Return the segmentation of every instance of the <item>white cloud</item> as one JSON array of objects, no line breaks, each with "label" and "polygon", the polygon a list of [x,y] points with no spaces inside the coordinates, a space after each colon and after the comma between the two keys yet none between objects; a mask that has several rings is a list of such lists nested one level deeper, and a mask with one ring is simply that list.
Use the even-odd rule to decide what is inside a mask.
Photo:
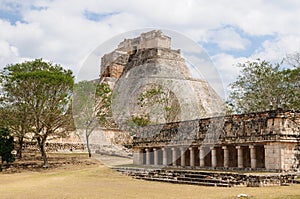
[{"label": "white cloud", "polygon": [[237,66],[238,63],[243,63],[247,61],[251,60],[251,59],[243,57],[236,58],[231,55],[223,53],[212,56],[212,60],[218,71],[221,78],[223,82],[225,93],[225,97],[228,96],[229,92],[229,87],[228,87],[231,82],[235,81],[239,73],[239,69]]},{"label": "white cloud", "polygon": [[248,45],[249,47],[250,41],[247,39],[243,38],[232,28],[224,28],[222,29],[214,30],[209,32],[208,35],[208,39],[207,37],[206,42],[210,42],[215,43],[219,46],[220,49],[225,50],[245,50]]},{"label": "white cloud", "polygon": [[[83,60],[92,50],[111,37],[123,32],[148,27],[176,30],[190,37],[195,41],[213,43],[217,44],[220,49],[227,52],[218,52],[213,57],[214,64],[220,69],[225,84],[233,80],[237,73],[236,69],[232,65],[245,60],[259,57],[263,59],[280,59],[287,53],[299,50],[300,36],[300,20],[298,16],[300,12],[300,2],[296,0],[286,1],[275,0],[271,2],[258,0],[246,1],[232,0],[198,1],[194,0],[178,1],[171,0],[161,1],[150,0],[140,1],[135,0],[121,1],[115,0],[105,1],[93,0],[89,1],[73,0],[50,0],[21,1],[2,0],[0,4],[0,9],[16,13],[23,18],[17,20],[26,22],[18,22],[12,24],[0,19],[0,56],[1,64],[0,68],[10,63],[16,62],[25,58],[43,58],[73,69],[76,75]],[[246,51],[253,41],[248,36],[278,35],[275,40],[263,41],[259,49],[247,57],[240,57],[234,54],[226,54],[229,50],[240,51]],[[99,21],[89,20],[85,17],[84,12],[100,13]],[[235,28],[244,33],[243,35],[239,34]]]},{"label": "white cloud", "polygon": [[298,35],[291,34],[287,35],[281,35],[276,38],[276,39],[269,41],[270,40],[263,42],[261,49],[257,50],[251,57],[255,59],[255,58],[259,58],[274,62],[281,62],[284,57],[288,54],[294,53],[298,51],[299,53],[300,49],[300,36]]},{"label": "white cloud", "polygon": [[18,55],[18,49],[14,46],[10,45],[7,41],[0,40],[0,64],[4,66],[8,64],[9,62],[14,60],[17,59]]}]

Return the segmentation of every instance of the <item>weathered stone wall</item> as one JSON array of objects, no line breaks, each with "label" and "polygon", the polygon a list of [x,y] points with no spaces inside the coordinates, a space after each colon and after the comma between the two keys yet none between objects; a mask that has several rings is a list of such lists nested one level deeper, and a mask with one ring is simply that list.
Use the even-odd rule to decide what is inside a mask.
[{"label": "weathered stone wall", "polygon": [[[89,138],[90,146],[92,152],[98,152],[110,154],[117,154],[121,155],[126,156],[131,153],[130,149],[128,150],[123,146],[131,146],[132,142],[132,138],[129,132],[121,131],[117,129],[97,129],[92,132]],[[46,144],[46,150],[52,152],[87,152],[86,141],[84,131],[78,130],[74,132],[71,132],[69,136],[64,138],[63,137],[54,139],[50,139]],[[39,151],[38,147],[36,143],[26,143],[23,148],[28,151]]]},{"label": "weathered stone wall", "polygon": [[[86,148],[84,144],[82,143],[69,143],[63,142],[65,143],[59,143],[47,142],[45,146],[46,151],[49,152],[86,152]],[[29,153],[38,153],[40,150],[37,143],[35,142],[25,142],[23,146],[23,151]]]},{"label": "weathered stone wall", "polygon": [[[101,67],[100,76],[101,78],[105,77],[109,77],[118,78],[120,77],[122,73],[124,68],[127,63],[129,56],[127,53],[118,51],[114,51],[112,52],[104,55],[101,59]],[[114,74],[115,70],[118,73]]]},{"label": "weathered stone wall", "polygon": [[[294,143],[298,143],[298,137],[300,133],[300,125],[299,120],[300,116],[300,112],[294,111],[266,111],[268,112],[254,113],[241,115],[237,115],[215,118],[206,118],[193,121],[186,121],[174,123],[149,126],[141,128],[137,131],[137,135],[134,141],[134,145],[143,145],[144,142],[150,143],[154,146],[164,144],[170,140],[177,139],[179,145],[182,140],[195,140],[191,143],[200,144],[208,136],[212,136],[211,139],[217,138],[217,144],[221,144],[228,143],[226,144],[259,143],[281,141],[289,141]],[[209,132],[212,130],[216,130],[213,132]]]}]

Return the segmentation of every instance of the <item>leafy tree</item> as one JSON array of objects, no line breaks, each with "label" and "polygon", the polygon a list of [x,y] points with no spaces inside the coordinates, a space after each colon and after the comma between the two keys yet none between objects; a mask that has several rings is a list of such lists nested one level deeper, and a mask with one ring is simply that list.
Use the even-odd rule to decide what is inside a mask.
[{"label": "leafy tree", "polygon": [[299,109],[299,69],[281,69],[279,64],[274,65],[266,61],[258,59],[258,60],[251,62],[247,62],[243,64],[238,64],[241,69],[241,73],[235,82],[230,85],[232,91],[229,97],[228,105],[232,108],[234,112],[240,113],[249,112],[254,112],[279,109]]},{"label": "leafy tree", "polygon": [[86,143],[88,151],[89,157],[91,157],[90,141],[89,140],[90,136],[96,128],[101,126],[104,127],[112,127],[114,123],[112,120],[111,105],[111,99],[112,91],[108,84],[102,83],[97,82],[99,81],[82,81],[75,84],[74,88],[73,97],[73,111],[74,119],[76,126],[77,130],[83,131],[86,139]]},{"label": "leafy tree", "polygon": [[89,138],[92,133],[99,125],[99,123],[96,116],[97,114],[97,107],[99,106],[97,103],[96,92],[96,88],[98,83],[93,81],[82,81],[80,82],[75,84],[73,94],[73,115],[75,123],[77,129],[80,130],[84,131],[89,157],[91,157],[91,151],[89,142]]},{"label": "leafy tree", "polygon": [[3,128],[0,128],[0,152],[1,160],[0,171],[1,171],[3,163],[5,162],[9,163],[14,161],[14,156],[13,158],[12,152],[14,149],[14,138],[10,135],[8,130]]},{"label": "leafy tree", "polygon": [[282,88],[283,86],[284,97],[285,97],[282,104],[284,109],[295,109],[300,110],[300,99],[299,101],[300,95],[300,64],[298,68],[288,69],[286,69],[281,72],[283,77]]},{"label": "leafy tree", "polygon": [[4,108],[4,107],[1,108],[0,113],[0,119],[2,122],[2,126],[9,129],[12,135],[16,138],[16,142],[18,146],[17,149],[17,155],[20,160],[22,157],[22,150],[24,142],[24,140],[29,137],[27,137],[28,133],[32,130],[32,127],[30,121],[30,114],[28,108],[25,107],[23,103],[19,104],[15,104],[14,106],[8,105]]},{"label": "leafy tree", "polygon": [[291,91],[287,94],[287,98],[289,99],[288,103],[289,109],[300,109],[300,99],[299,101],[300,93],[300,52],[296,52],[292,54],[289,54],[284,58],[282,63],[286,63],[293,68],[284,69],[283,73],[285,78],[284,81],[286,84],[287,90]]},{"label": "leafy tree", "polygon": [[296,53],[289,54],[283,59],[282,63],[286,63],[291,66],[295,68],[300,68],[300,52],[294,52]]},{"label": "leafy tree", "polygon": [[23,123],[31,127],[30,133],[33,133],[34,137],[37,141],[44,163],[44,167],[48,167],[48,162],[45,148],[45,144],[48,138],[53,138],[56,136],[65,136],[68,132],[68,127],[70,127],[71,119],[70,99],[74,81],[73,80],[72,71],[63,69],[61,66],[47,62],[45,62],[41,59],[36,59],[36,60],[24,62],[19,64],[9,65],[2,71],[1,76],[3,93],[3,102],[8,107],[12,107],[11,113],[18,112],[16,113],[26,112],[26,118],[20,117],[15,118],[17,124],[21,124],[23,119],[27,121]]}]

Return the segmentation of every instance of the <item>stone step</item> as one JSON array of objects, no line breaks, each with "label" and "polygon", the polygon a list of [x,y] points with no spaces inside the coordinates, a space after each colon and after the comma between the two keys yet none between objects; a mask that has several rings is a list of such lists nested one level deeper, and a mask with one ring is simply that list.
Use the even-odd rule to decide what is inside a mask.
[{"label": "stone step", "polygon": [[135,177],[133,178],[139,179],[151,181],[156,181],[172,183],[181,184],[202,185],[200,186],[210,186],[227,187],[231,187],[232,185],[228,183],[214,182],[196,181],[192,181],[183,179],[177,180],[179,179],[169,179],[157,177]]},{"label": "stone step", "polygon": [[126,175],[131,176],[137,179],[142,179],[146,180],[159,181],[174,183],[192,184],[197,185],[230,187],[235,186],[249,186],[253,187],[260,186],[271,186],[288,185],[289,183],[293,183],[295,175],[287,174],[279,176],[275,174],[255,175],[248,175],[236,173],[211,172],[201,171],[196,172],[187,170],[167,170],[161,169],[129,168],[116,168],[114,169]]}]

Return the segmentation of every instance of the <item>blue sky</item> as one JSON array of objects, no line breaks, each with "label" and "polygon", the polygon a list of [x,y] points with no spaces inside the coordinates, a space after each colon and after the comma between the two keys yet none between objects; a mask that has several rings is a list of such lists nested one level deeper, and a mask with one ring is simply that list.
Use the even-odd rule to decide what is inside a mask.
[{"label": "blue sky", "polygon": [[37,58],[42,58],[62,65],[73,70],[75,74],[79,72],[82,64],[87,56],[102,43],[115,36],[128,31],[146,28],[174,30],[188,37],[204,48],[222,77],[225,88],[230,82],[234,81],[238,73],[237,63],[259,58],[274,62],[279,62],[287,54],[299,51],[300,47],[300,2],[296,0],[280,1],[269,1],[255,0],[251,1],[225,0],[214,0],[210,1],[200,0],[184,0],[180,1],[172,0],[159,1],[117,0],[106,1],[102,0],[92,0],[88,1],[78,0],[26,0],[22,1],[14,0],[1,0],[0,5],[0,69],[9,64]]}]

